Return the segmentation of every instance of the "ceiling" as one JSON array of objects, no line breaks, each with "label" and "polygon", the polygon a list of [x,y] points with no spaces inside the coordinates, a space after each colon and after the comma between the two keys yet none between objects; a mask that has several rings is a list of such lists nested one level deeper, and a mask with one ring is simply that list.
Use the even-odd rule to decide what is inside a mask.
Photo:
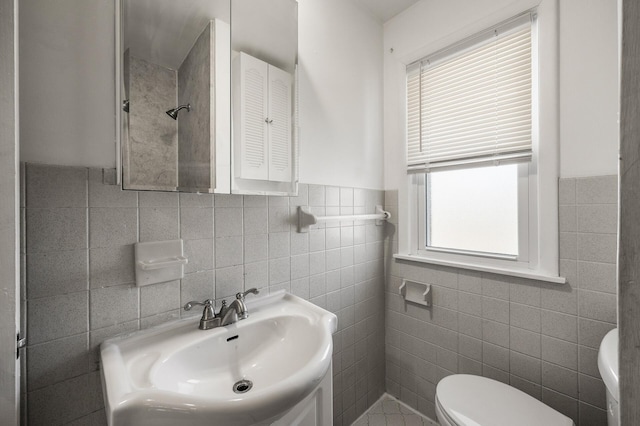
[{"label": "ceiling", "polygon": [[353,0],[353,1],[371,11],[372,14],[378,18],[384,23],[401,12],[409,8],[420,0]]}]

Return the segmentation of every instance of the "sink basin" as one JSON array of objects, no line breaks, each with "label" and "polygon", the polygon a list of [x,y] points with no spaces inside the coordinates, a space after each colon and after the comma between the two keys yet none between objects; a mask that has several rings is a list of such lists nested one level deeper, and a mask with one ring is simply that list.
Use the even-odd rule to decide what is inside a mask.
[{"label": "sink basin", "polygon": [[335,315],[300,298],[281,291],[267,296],[246,300],[250,317],[228,326],[205,330],[198,330],[198,317],[173,322],[159,327],[108,340],[101,345],[102,374],[106,411],[109,425],[198,425],[207,424],[233,426],[268,424],[309,395],[318,385],[329,369],[332,355],[332,334],[336,331],[337,319]]}]

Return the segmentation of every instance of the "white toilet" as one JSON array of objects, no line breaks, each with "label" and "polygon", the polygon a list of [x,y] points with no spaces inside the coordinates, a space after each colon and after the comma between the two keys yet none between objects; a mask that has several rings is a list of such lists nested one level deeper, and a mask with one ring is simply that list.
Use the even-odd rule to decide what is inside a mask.
[{"label": "white toilet", "polygon": [[617,328],[608,332],[603,339],[601,343],[598,355],[598,368],[607,390],[606,396],[607,400],[607,414],[608,426],[619,426],[619,408],[618,404],[619,398],[618,342],[618,329]]},{"label": "white toilet", "polygon": [[439,382],[436,389],[435,407],[437,418],[441,426],[574,426],[573,421],[568,417],[560,413],[527,394],[513,387],[491,379],[473,375],[457,374],[446,377]]}]

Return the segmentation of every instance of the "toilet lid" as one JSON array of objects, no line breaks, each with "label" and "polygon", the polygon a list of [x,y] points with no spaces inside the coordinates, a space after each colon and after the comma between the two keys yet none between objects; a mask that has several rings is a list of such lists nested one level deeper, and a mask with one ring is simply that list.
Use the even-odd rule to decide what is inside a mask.
[{"label": "toilet lid", "polygon": [[574,421],[525,393],[517,389],[494,380],[483,377],[471,375],[457,374],[443,378],[437,385],[436,394],[437,401],[450,419],[460,426],[572,426]]}]

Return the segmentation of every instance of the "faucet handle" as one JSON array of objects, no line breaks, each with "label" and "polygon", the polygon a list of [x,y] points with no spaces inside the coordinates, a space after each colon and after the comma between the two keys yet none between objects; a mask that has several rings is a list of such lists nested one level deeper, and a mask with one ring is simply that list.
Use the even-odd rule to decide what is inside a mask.
[{"label": "faucet handle", "polygon": [[260,292],[259,291],[257,288],[251,288],[244,292],[240,292],[236,294],[236,299],[238,299],[243,300],[249,293],[256,295]]},{"label": "faucet handle", "polygon": [[184,310],[188,311],[192,309],[195,306],[203,306],[206,308],[213,308],[214,306],[214,300],[210,299],[208,299],[203,302],[193,301],[187,302],[184,306]]},{"label": "faucet handle", "polygon": [[218,314],[216,314],[216,316],[221,317],[226,313],[227,309],[227,302],[226,300],[222,300],[221,302],[221,306]]}]

